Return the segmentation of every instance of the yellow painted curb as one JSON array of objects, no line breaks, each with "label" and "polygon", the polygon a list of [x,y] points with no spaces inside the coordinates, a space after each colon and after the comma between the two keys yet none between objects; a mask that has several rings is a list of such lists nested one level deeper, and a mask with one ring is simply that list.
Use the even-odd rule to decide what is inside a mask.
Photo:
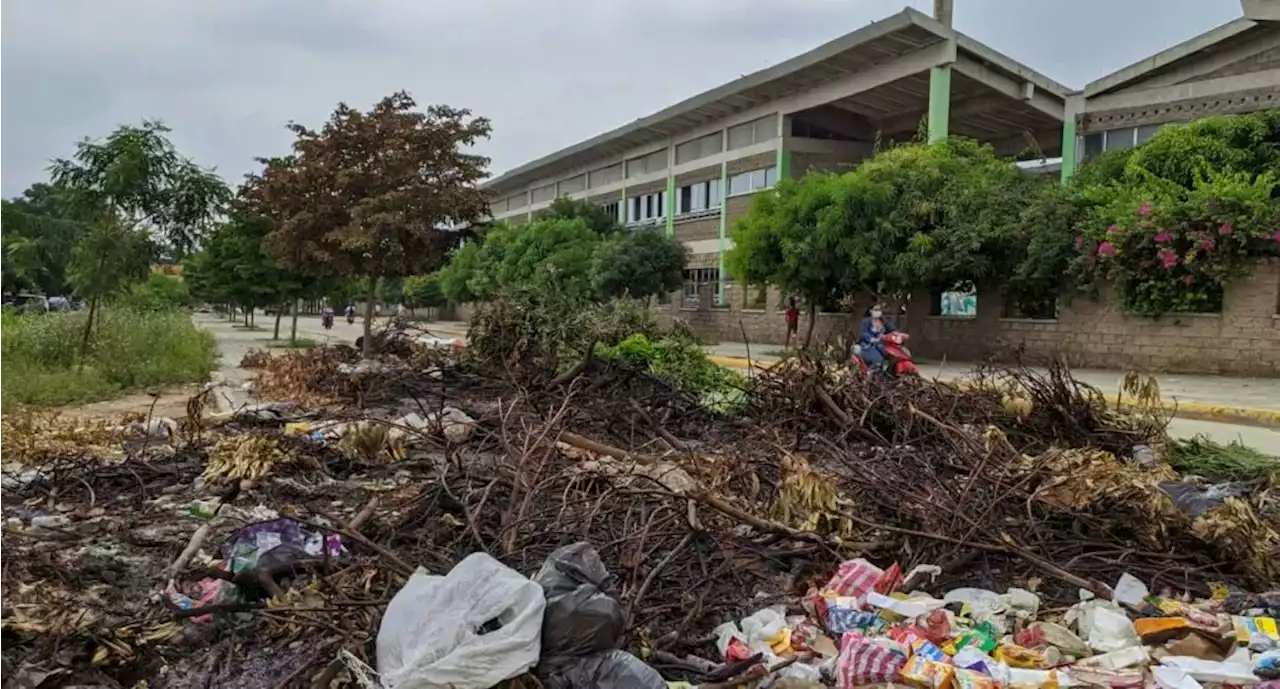
[{"label": "yellow painted curb", "polygon": [[[1274,428],[1280,428],[1280,409],[1266,409],[1239,407],[1192,402],[1163,403],[1163,408],[1179,418]],[[715,364],[736,369],[747,369],[751,368],[766,369],[773,365],[775,361],[716,355],[708,355],[708,359]],[[1114,407],[1129,406],[1129,403],[1121,403],[1115,395],[1105,395],[1108,404]],[[963,386],[965,381],[950,380],[946,382]]]}]

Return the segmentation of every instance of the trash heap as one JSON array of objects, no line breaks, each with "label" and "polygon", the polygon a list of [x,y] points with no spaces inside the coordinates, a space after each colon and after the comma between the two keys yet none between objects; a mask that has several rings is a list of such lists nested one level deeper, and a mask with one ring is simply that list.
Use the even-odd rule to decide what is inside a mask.
[{"label": "trash heap", "polygon": [[963,388],[921,381],[872,382],[814,361],[795,360],[754,377],[741,412],[724,416],[637,368],[588,359],[554,376],[520,376],[457,347],[415,347],[368,363],[341,346],[255,358],[261,403],[219,413],[212,388],[191,400],[187,417],[92,424],[15,413],[4,417],[3,669],[26,686],[318,686],[452,687],[846,686],[896,682],[924,687],[1209,685],[1262,683],[1275,663],[1280,516],[1275,473],[1229,484],[1177,473],[1161,458],[1164,420],[1149,413],[1118,414],[1060,367],[990,369]]}]

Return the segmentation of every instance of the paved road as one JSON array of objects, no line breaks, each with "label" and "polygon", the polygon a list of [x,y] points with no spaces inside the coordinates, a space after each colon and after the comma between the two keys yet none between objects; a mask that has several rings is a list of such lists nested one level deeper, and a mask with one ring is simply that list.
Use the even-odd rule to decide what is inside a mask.
[{"label": "paved road", "polygon": [[[197,315],[197,323],[211,331],[218,340],[222,358],[219,369],[233,391],[239,391],[239,385],[249,379],[252,374],[238,367],[239,361],[249,349],[263,347],[272,334],[269,328],[262,332],[247,332],[235,329],[224,319],[209,316]],[[1169,428],[1173,437],[1186,438],[1201,434],[1221,443],[1239,441],[1270,454],[1280,456],[1280,431],[1261,427],[1183,419],[1175,419]],[[337,343],[354,344],[355,339],[364,333],[361,320],[349,326],[343,318],[337,319],[332,330],[326,331],[316,316],[301,316],[298,323],[299,334],[322,343]],[[438,324],[434,334],[446,337],[456,336],[462,324],[446,322]],[[269,318],[263,317],[259,320],[260,326],[270,326]],[[432,324],[422,324],[428,331],[432,331]],[[282,330],[287,331],[288,321],[282,323]]]}]

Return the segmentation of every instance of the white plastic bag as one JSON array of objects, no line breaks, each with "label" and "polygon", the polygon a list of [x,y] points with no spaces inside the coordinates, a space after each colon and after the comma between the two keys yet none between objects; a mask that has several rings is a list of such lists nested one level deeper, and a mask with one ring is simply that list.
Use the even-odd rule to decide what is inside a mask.
[{"label": "white plastic bag", "polygon": [[[540,586],[486,554],[477,552],[460,561],[445,577],[430,575],[420,568],[390,602],[382,619],[376,644],[378,668],[384,687],[391,689],[485,689],[528,670],[538,662],[541,648],[541,631],[545,600]],[[494,621],[499,627],[480,633],[481,627]]]}]

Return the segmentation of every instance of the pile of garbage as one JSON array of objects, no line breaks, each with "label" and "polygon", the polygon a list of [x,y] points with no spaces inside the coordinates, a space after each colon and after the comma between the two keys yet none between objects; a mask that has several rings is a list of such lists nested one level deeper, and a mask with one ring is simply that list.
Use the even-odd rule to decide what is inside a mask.
[{"label": "pile of garbage", "polygon": [[810,361],[794,361],[753,378],[740,413],[722,415],[648,374],[610,361],[585,361],[550,379],[516,379],[458,347],[429,347],[362,363],[343,347],[255,358],[263,403],[217,413],[211,389],[192,399],[184,420],[141,419],[97,424],[12,413],[4,418],[3,669],[26,686],[292,686],[479,687],[840,686],[902,682],[924,687],[1208,685],[1263,683],[1274,665],[1280,518],[1274,476],[1227,485],[1176,472],[1161,459],[1163,420],[1145,413],[1118,414],[1060,367],[993,369],[965,389],[923,381],[874,382]]}]

